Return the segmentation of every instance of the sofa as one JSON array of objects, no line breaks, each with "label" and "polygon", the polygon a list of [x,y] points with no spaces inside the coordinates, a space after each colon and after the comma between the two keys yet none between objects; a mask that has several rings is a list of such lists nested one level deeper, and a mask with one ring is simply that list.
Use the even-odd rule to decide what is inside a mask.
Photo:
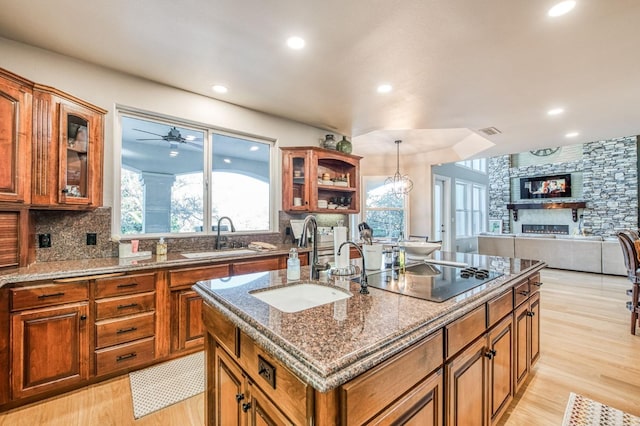
[{"label": "sofa", "polygon": [[478,236],[478,253],[498,256],[540,260],[546,262],[549,268],[553,268],[595,273],[627,276],[621,249],[617,239],[611,238],[604,239],[598,236],[576,236],[541,234],[492,234],[486,233]]}]

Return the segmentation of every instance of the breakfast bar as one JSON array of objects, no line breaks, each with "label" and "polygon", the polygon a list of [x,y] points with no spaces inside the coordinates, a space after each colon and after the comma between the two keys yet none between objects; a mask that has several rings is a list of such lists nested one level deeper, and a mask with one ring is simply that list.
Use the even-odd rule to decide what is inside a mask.
[{"label": "breakfast bar", "polygon": [[[452,266],[461,263],[490,270],[490,278],[441,302],[435,302],[409,295],[405,288],[423,284],[414,273],[425,264],[408,265],[405,273],[382,281],[393,282],[397,291],[369,286],[369,294],[360,294],[360,283],[342,279],[333,282],[305,281],[287,283],[285,271],[273,271],[198,282],[194,288],[204,299],[203,316],[206,329],[207,373],[207,424],[241,424],[248,415],[249,424],[261,423],[260,418],[270,424],[388,424],[400,419],[419,419],[419,424],[445,424],[456,424],[456,419],[475,419],[484,424],[496,423],[524,381],[539,355],[539,271],[546,265],[542,262],[490,256],[438,252],[435,257],[443,262],[427,268],[446,279],[438,281],[440,286],[459,285],[462,267]],[[330,303],[296,311],[295,303],[279,309],[255,296],[272,289],[292,289],[301,284],[325,286],[337,293],[349,292],[349,296]],[[392,270],[369,275],[369,282],[374,283],[377,275],[393,274]]]}]

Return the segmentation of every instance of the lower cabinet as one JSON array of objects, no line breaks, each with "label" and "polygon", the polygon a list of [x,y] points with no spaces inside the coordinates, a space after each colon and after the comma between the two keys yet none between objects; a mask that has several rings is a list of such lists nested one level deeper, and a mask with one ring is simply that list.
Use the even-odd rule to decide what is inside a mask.
[{"label": "lower cabinet", "polygon": [[202,298],[193,290],[187,289],[171,292],[172,304],[175,315],[174,319],[177,323],[172,338],[172,350],[179,351],[202,346],[204,331],[202,323]]},{"label": "lower cabinet", "polygon": [[531,368],[539,358],[540,354],[540,293],[536,292],[526,301],[514,310],[515,336],[515,353],[516,391],[518,391],[527,377]]},{"label": "lower cabinet", "polygon": [[488,387],[489,394],[488,401],[489,423],[494,425],[512,401],[515,391],[515,387],[513,375],[514,355],[514,324],[510,314],[500,323],[488,333],[489,374]]},{"label": "lower cabinet", "polygon": [[73,304],[23,311],[12,315],[11,324],[13,345],[11,354],[12,370],[12,399],[20,398],[82,382],[89,378],[89,327],[87,319],[89,314],[88,301]]}]

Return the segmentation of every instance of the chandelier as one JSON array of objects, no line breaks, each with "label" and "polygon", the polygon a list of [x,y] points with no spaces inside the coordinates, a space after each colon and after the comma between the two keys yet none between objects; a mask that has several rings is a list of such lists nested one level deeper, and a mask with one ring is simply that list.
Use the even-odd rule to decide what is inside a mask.
[{"label": "chandelier", "polygon": [[397,149],[397,166],[396,173],[392,176],[388,177],[385,181],[385,185],[389,185],[393,194],[399,197],[402,197],[408,194],[413,188],[413,183],[409,176],[400,174],[399,165],[399,147],[402,140],[396,140],[395,142]]}]

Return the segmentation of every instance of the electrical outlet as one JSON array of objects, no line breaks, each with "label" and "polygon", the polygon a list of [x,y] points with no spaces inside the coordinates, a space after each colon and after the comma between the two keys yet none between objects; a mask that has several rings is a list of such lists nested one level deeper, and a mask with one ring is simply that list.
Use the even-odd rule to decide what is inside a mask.
[{"label": "electrical outlet", "polygon": [[95,233],[87,233],[86,236],[86,245],[97,245],[97,234]]},{"label": "electrical outlet", "polygon": [[39,248],[50,248],[51,246],[51,235],[49,234],[38,234],[38,244]]}]

